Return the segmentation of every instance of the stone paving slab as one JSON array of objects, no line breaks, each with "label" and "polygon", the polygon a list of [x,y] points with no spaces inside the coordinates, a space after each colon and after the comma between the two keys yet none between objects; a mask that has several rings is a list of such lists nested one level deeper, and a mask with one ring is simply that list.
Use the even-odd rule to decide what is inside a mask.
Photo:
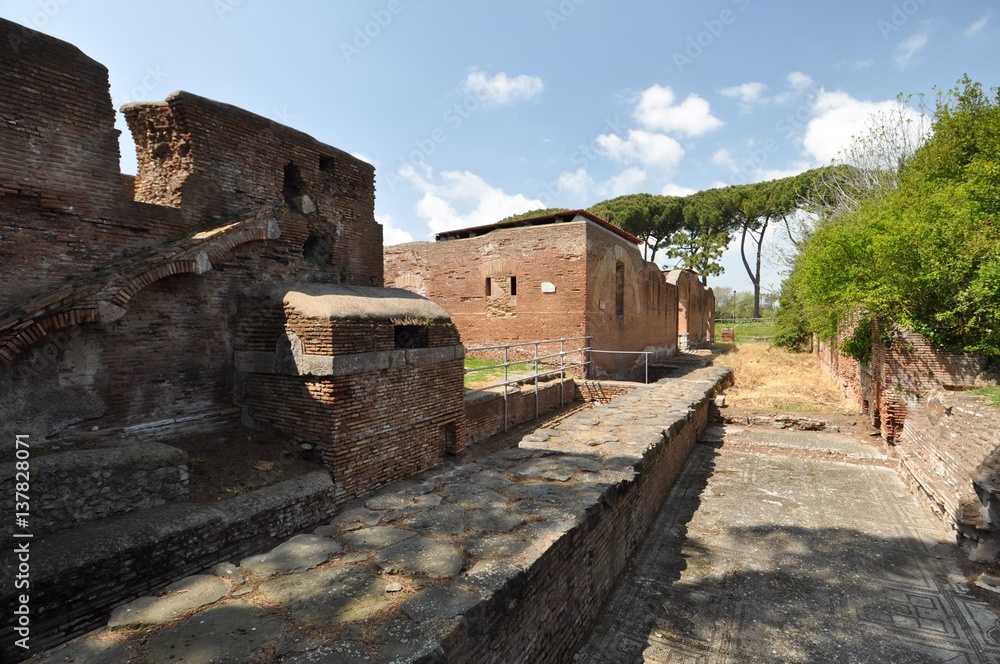
[{"label": "stone paving slab", "polygon": [[[844,436],[728,427],[721,447],[699,445],[635,557],[634,565],[608,601],[588,643],[578,653],[576,662],[589,664],[787,662],[957,662],[983,664],[1000,662],[1000,602],[971,593],[953,537],[908,491],[896,471],[879,463],[885,458],[877,448]],[[825,451],[869,457],[869,464],[840,462],[821,458]],[[795,447],[819,455],[798,457],[774,451],[776,447]],[[730,440],[742,441],[740,447],[726,447]]]},{"label": "stone paving slab", "polygon": [[572,415],[552,429],[524,437],[521,446],[461,465],[436,468],[345,505],[327,521],[265,553],[240,560],[240,566],[217,565],[216,576],[227,585],[228,595],[207,606],[192,606],[175,614],[175,620],[144,635],[109,627],[38,657],[33,662],[98,661],[86,658],[112,641],[142,660],[169,661],[368,662],[445,662],[443,644],[456,629],[481,630],[487,602],[508,589],[561,538],[602,509],[603,501],[637,476],[632,464],[640,463],[654,446],[662,446],[730,372],[724,368],[708,368],[638,388],[610,406],[601,406]]}]

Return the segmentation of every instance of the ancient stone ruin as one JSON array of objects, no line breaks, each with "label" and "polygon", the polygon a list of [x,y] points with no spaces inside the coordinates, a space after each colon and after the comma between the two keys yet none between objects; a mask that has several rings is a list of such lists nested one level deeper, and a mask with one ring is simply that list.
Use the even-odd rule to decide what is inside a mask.
[{"label": "ancient stone ruin", "polygon": [[[0,86],[0,428],[4,442],[25,435],[34,463],[29,528],[38,543],[32,596],[37,642],[56,641],[90,626],[103,608],[227,552],[248,551],[317,521],[334,504],[440,462],[443,455],[465,447],[462,346],[447,312],[407,291],[383,289],[382,228],[374,219],[374,167],[296,130],[235,107],[182,91],[163,101],[128,104],[122,109],[137,145],[139,172],[134,178],[119,172],[119,144],[106,69],[71,45],[0,19]],[[280,433],[301,450],[311,445],[328,472],[260,498],[208,508],[170,507],[187,497],[188,459],[169,442],[181,434],[239,424]],[[13,486],[13,464],[7,464],[0,482]],[[158,511],[136,521],[132,513],[141,507]],[[25,530],[10,517],[4,531]],[[94,529],[85,536],[76,532],[88,521]]]}]

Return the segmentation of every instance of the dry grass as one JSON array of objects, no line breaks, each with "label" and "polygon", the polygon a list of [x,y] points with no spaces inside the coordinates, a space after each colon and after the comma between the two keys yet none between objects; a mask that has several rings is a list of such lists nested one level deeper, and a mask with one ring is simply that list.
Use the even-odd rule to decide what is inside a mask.
[{"label": "dry grass", "polygon": [[724,354],[715,360],[715,364],[731,366],[734,370],[736,388],[727,400],[732,408],[750,412],[762,412],[773,411],[811,413],[837,411],[844,413],[854,413],[858,410],[849,401],[844,399],[834,379],[823,374],[815,357],[810,354],[799,354],[761,344],[729,344],[724,346]]}]

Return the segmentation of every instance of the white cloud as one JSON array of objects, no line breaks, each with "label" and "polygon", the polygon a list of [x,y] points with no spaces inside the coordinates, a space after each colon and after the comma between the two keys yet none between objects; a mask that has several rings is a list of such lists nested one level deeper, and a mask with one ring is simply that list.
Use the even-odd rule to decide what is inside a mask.
[{"label": "white cloud", "polygon": [[765,84],[757,82],[749,82],[736,86],[724,88],[720,91],[723,96],[737,99],[743,104],[752,104],[760,100],[764,90],[767,88]]},{"label": "white cloud", "polygon": [[648,167],[666,170],[671,170],[677,167],[684,155],[684,150],[677,140],[667,135],[640,130],[629,130],[627,140],[615,134],[606,134],[598,136],[596,140],[599,147],[608,158],[621,162],[638,162]]},{"label": "white cloud", "polygon": [[414,238],[410,233],[394,226],[390,215],[376,215],[376,219],[383,227],[383,242],[384,246],[388,246],[406,243],[413,242]]},{"label": "white cloud", "polygon": [[647,175],[645,171],[639,168],[631,167],[601,183],[597,187],[597,194],[607,197],[615,197],[627,194],[638,193],[642,191]]},{"label": "white cloud", "polygon": [[415,208],[417,215],[426,221],[431,231],[436,233],[468,227],[490,224],[512,215],[546,207],[543,201],[529,198],[521,194],[509,194],[501,189],[490,185],[478,175],[468,171],[443,171],[438,182],[429,166],[424,166],[420,172],[409,165],[400,169],[400,176],[423,193]]},{"label": "white cloud", "polygon": [[738,170],[737,164],[735,159],[727,148],[720,148],[711,156],[711,163],[728,168],[732,170]]},{"label": "white cloud", "polygon": [[970,38],[979,34],[989,22],[995,14],[993,9],[987,11],[984,15],[968,27],[963,33],[966,38]]},{"label": "white cloud", "polygon": [[722,126],[722,121],[712,115],[709,103],[698,95],[692,94],[679,104],[675,104],[676,97],[671,88],[655,85],[643,92],[634,111],[634,118],[647,129],[678,133],[691,137],[703,135]]},{"label": "white cloud", "polygon": [[899,68],[904,69],[915,63],[920,52],[925,48],[929,41],[929,36],[924,32],[919,32],[914,34],[899,44],[893,51],[893,57],[894,61]]},{"label": "white cloud", "polygon": [[806,74],[800,71],[794,71],[787,75],[787,83],[793,88],[797,90],[802,90],[811,86],[814,82],[812,78]]},{"label": "white cloud", "polygon": [[696,190],[678,185],[673,183],[667,183],[661,190],[660,194],[667,196],[671,196],[684,197],[696,193]]},{"label": "white cloud", "polygon": [[573,172],[565,172],[560,174],[557,179],[557,187],[559,192],[573,195],[579,198],[585,198],[594,184],[594,181],[585,168],[581,168]]},{"label": "white cloud", "polygon": [[[838,91],[832,92],[821,90],[812,107],[812,117],[807,126],[803,142],[806,152],[821,163],[828,163],[851,145],[855,137],[861,137],[868,133],[869,118],[874,114],[891,114],[897,109],[898,101],[892,100],[877,102],[856,99],[844,92]],[[907,108],[904,112],[905,119],[915,121],[910,123],[915,130],[925,125],[919,113]]]},{"label": "white cloud", "polygon": [[504,106],[518,101],[529,100],[541,94],[545,88],[541,79],[535,76],[521,75],[510,77],[505,73],[501,72],[491,77],[480,71],[473,71],[467,77],[464,83],[464,89],[480,98],[484,104],[491,106]]}]

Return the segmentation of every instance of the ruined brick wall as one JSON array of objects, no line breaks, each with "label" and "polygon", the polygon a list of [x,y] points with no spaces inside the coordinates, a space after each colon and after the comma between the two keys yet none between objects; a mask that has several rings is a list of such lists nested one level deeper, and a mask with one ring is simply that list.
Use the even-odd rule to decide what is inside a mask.
[{"label": "ruined brick wall", "polygon": [[1000,489],[1000,410],[988,405],[983,397],[935,388],[911,407],[894,449],[919,491],[917,495],[930,501],[932,506],[969,546],[978,546],[981,541],[1000,542],[1000,506],[996,503]]},{"label": "ruined brick wall", "polygon": [[682,343],[689,347],[697,347],[714,341],[715,296],[712,290],[702,285],[696,273],[689,270],[674,270],[666,275],[667,282],[674,285],[677,289],[678,333]]},{"label": "ruined brick wall", "polygon": [[111,102],[107,69],[70,44],[50,38],[0,18],[0,89],[4,90],[0,98],[0,186],[17,188],[24,187],[41,195],[41,203],[51,209],[71,211],[89,218],[116,217],[120,195],[118,131],[114,127],[115,113]]},{"label": "ruined brick wall", "polygon": [[303,133],[237,107],[184,92],[174,92],[163,102],[128,104],[122,109],[136,142],[139,172],[135,182],[136,200],[168,206],[181,206],[188,217],[219,216],[275,204],[285,205],[307,218],[306,255],[345,283],[364,285],[382,285],[381,227],[374,219],[374,167],[344,152],[320,142]]},{"label": "ruined brick wall", "polygon": [[[586,278],[587,267],[585,222],[496,230],[480,237],[431,243],[423,242],[385,247],[385,282],[387,286],[398,286],[426,296],[441,305],[451,316],[466,346],[496,345],[585,336]],[[542,292],[542,283],[552,284],[555,292]],[[511,294],[511,276],[515,279],[516,295]]]},{"label": "ruined brick wall", "polygon": [[[660,350],[663,355],[675,352],[677,345],[677,310],[676,289],[665,281],[663,274],[656,266],[643,260],[638,248],[596,224],[587,224],[587,330],[592,339],[592,347],[597,350],[624,351]],[[632,367],[643,364],[642,356],[633,355],[612,355],[596,353],[593,357],[592,377],[605,376],[626,376]]]},{"label": "ruined brick wall", "polygon": [[[374,221],[374,175],[372,166],[296,131],[237,108],[183,92],[170,95],[166,102],[130,104],[126,112],[136,142],[140,168],[137,178],[122,176],[106,69],[66,43],[0,19],[0,42],[13,46],[0,54],[0,273],[0,432],[11,426],[45,440],[57,435],[76,436],[96,426],[102,432],[143,423],[207,413],[232,406],[232,356],[236,297],[245,288],[263,281],[295,278],[332,283],[382,284],[381,226]],[[173,266],[168,257],[205,234],[205,252]],[[222,231],[258,221],[269,227],[249,240]]]},{"label": "ruined brick wall", "polygon": [[842,354],[837,350],[854,332],[856,320],[841,327],[836,340],[817,342],[816,353],[823,371],[837,380],[843,394],[865,412],[887,442],[896,443],[903,430],[908,411],[926,394],[937,387],[959,388],[973,386],[977,377],[986,367],[983,358],[939,349],[915,332],[895,328],[883,333],[878,322],[873,325],[871,362],[866,364]]},{"label": "ruined brick wall", "polygon": [[872,373],[875,385],[874,396],[878,404],[880,425],[883,438],[890,443],[896,442],[904,426],[908,410],[916,405],[921,398],[936,387],[957,388],[974,386],[976,378],[986,367],[983,358],[958,352],[948,351],[935,346],[918,334],[909,330],[893,329],[884,335],[879,335],[876,327],[876,337],[873,348]]}]

